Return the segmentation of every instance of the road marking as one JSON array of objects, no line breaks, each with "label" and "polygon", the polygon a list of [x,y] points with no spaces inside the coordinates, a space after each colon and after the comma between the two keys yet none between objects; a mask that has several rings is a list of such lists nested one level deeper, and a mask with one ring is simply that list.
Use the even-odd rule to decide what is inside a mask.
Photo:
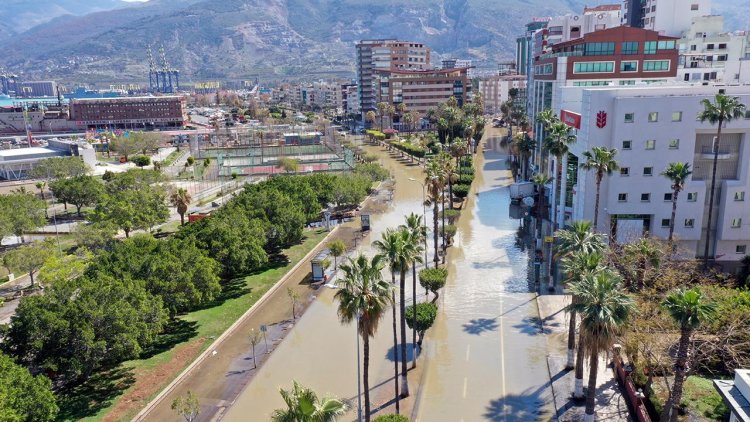
[{"label": "road marking", "polygon": [[463,398],[466,398],[467,394],[467,381],[468,381],[466,377],[464,378],[463,391]]},{"label": "road marking", "polygon": [[470,353],[470,345],[467,345],[466,355],[466,359],[467,363],[469,361]]},{"label": "road marking", "polygon": [[502,392],[503,396],[502,401],[503,416],[503,420],[506,420],[506,413],[505,398],[507,394],[506,391],[506,373],[505,369],[504,348],[504,340],[503,317],[503,300],[501,297],[500,308],[499,326],[500,338],[500,344],[501,372],[502,372],[501,376]]}]

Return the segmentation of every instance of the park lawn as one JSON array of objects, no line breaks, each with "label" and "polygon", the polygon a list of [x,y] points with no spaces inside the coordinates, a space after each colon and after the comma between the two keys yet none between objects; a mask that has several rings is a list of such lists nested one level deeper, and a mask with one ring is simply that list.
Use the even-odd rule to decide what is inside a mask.
[{"label": "park lawn", "polygon": [[[130,420],[204,350],[245,312],[253,305],[297,263],[309,252],[317,246],[328,233],[324,230],[305,231],[305,238],[303,242],[284,251],[287,260],[285,264],[244,278],[244,287],[240,282],[241,294],[226,300],[217,306],[199,310],[183,315],[180,320],[194,327],[188,339],[148,358],[125,362],[122,366],[135,374],[135,382],[115,396],[109,398],[94,415],[89,411],[77,412],[71,409],[63,409],[63,420],[84,420],[89,421],[114,420]],[[163,372],[164,376],[157,380],[153,380],[153,372]],[[149,391],[136,391],[142,383]],[[145,382],[137,382],[141,378],[149,379]],[[124,398],[128,399],[126,403],[120,403]],[[157,381],[156,388],[150,384]]]},{"label": "park lawn", "polygon": [[164,166],[168,166],[173,165],[174,161],[185,151],[177,149],[171,153],[163,160],[162,165]]},{"label": "park lawn", "polygon": [[[700,421],[724,421],[728,416],[728,409],[723,400],[714,387],[712,379],[695,376],[689,376],[685,382],[683,392],[682,403],[688,410],[693,420]],[[650,399],[655,406],[656,410],[660,413],[663,407],[662,403],[666,401],[668,394],[663,384],[655,381],[653,385],[656,395]]]}]

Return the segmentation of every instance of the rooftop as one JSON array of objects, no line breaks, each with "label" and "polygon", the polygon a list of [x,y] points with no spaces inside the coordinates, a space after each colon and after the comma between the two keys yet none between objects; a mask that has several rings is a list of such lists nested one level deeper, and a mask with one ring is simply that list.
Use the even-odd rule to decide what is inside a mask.
[{"label": "rooftop", "polygon": [[40,147],[32,147],[28,148],[20,148],[16,149],[0,150],[0,157],[15,157],[19,156],[32,155],[47,154],[52,153],[59,154],[60,150],[50,148]]}]

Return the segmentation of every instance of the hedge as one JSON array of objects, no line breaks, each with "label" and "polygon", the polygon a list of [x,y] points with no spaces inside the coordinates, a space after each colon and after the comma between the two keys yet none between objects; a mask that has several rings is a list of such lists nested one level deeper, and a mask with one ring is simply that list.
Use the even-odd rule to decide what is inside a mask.
[{"label": "hedge", "polygon": [[459,177],[457,185],[458,184],[471,185],[474,179],[474,175],[472,174],[461,174]]},{"label": "hedge", "polygon": [[426,155],[426,150],[419,146],[413,144],[396,141],[389,143],[395,148],[407,153],[415,157],[422,158]]},{"label": "hedge", "polygon": [[389,414],[385,414],[387,415],[382,415],[372,420],[372,422],[409,422],[409,419],[406,417],[401,415]]},{"label": "hedge", "polygon": [[453,186],[452,191],[454,196],[458,198],[462,198],[462,199],[467,197],[470,189],[470,185],[462,184],[458,184]]},{"label": "hedge", "polygon": [[452,224],[448,224],[443,227],[446,237],[451,238],[455,235],[457,231],[457,227]]},{"label": "hedge", "polygon": [[386,135],[382,132],[378,130],[374,130],[370,129],[371,130],[366,130],[366,134],[374,138],[383,141],[386,137]]},{"label": "hedge", "polygon": [[452,222],[456,219],[457,219],[460,214],[460,211],[455,209],[448,209],[444,211],[444,215],[448,220]]},{"label": "hedge", "polygon": [[466,166],[468,167],[461,167],[460,172],[461,175],[465,175],[466,174],[474,176],[474,168],[472,167]]}]

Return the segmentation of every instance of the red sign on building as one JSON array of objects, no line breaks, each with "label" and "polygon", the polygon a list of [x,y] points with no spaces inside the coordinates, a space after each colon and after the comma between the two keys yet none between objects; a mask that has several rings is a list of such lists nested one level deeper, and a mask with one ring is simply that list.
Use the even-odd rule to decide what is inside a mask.
[{"label": "red sign on building", "polygon": [[607,122],[607,113],[604,111],[599,111],[596,116],[596,124],[597,128],[603,128],[606,126]]},{"label": "red sign on building", "polygon": [[580,114],[565,110],[561,110],[560,117],[561,121],[567,125],[576,129],[580,129],[581,125],[581,116]]}]

